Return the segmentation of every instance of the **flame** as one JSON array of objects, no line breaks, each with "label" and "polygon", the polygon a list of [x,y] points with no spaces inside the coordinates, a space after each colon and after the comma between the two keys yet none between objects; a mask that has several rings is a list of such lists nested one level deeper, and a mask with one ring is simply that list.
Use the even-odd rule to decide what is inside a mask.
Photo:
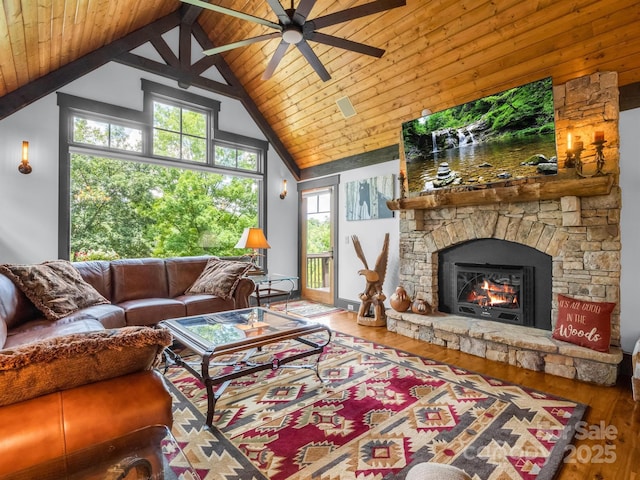
[{"label": "flame", "polygon": [[481,285],[480,285],[469,294],[468,301],[483,306],[502,306],[512,304],[518,304],[518,291],[511,285],[494,283],[485,279]]}]

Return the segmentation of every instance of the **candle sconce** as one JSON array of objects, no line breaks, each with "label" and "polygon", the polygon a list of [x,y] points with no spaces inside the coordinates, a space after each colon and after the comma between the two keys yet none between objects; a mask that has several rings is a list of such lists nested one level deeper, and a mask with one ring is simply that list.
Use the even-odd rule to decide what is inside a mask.
[{"label": "candle sconce", "polygon": [[[567,138],[567,148],[565,161],[564,168],[580,168],[577,166],[581,165],[581,152],[584,150],[582,141],[576,141],[574,145],[572,145],[572,137],[571,133],[568,133]],[[576,137],[577,140],[581,137]]]},{"label": "candle sconce", "polygon": [[405,198],[406,193],[405,186],[405,181],[406,177],[404,173],[405,172],[401,170],[399,175],[398,178],[399,182],[400,194],[399,198],[401,199]]},{"label": "candle sconce", "polygon": [[584,173],[583,169],[584,165],[581,161],[576,161],[576,173],[580,176],[585,178],[589,177],[606,175],[603,170],[605,162],[604,152],[603,154],[604,144],[608,142],[604,138],[604,133],[600,131],[596,131],[594,137],[594,142],[590,144],[594,146],[596,151],[595,156],[596,172],[590,175]]},{"label": "candle sconce", "polygon": [[583,143],[582,141],[576,141],[573,153],[575,161],[575,165],[576,170],[582,171],[582,167],[583,165],[581,157],[582,155],[582,151],[584,150]]},{"label": "candle sconce", "polygon": [[566,168],[574,168],[575,166],[574,152],[570,149],[567,149],[566,154],[564,166]]},{"label": "candle sconce", "polygon": [[606,140],[602,139],[600,140],[596,140],[593,144],[596,150],[596,171],[595,175],[604,175],[603,169],[605,161],[603,150]]},{"label": "candle sconce", "polygon": [[29,141],[22,141],[22,149],[21,162],[18,167],[19,172],[23,174],[30,174],[32,171],[32,167],[29,163]]}]

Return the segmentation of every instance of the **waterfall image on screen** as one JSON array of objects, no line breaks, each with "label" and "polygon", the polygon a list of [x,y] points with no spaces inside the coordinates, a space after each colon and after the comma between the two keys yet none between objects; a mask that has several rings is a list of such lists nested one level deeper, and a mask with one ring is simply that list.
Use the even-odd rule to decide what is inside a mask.
[{"label": "waterfall image on screen", "polygon": [[550,77],[434,113],[405,123],[402,127],[403,145],[406,162],[409,192],[422,192],[457,186],[462,186],[470,188],[531,177],[557,174],[557,162],[552,82]]}]

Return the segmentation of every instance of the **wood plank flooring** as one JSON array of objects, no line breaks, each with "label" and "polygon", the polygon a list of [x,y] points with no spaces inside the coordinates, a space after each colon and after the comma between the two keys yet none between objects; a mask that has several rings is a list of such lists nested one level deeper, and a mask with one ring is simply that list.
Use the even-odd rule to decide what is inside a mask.
[{"label": "wood plank flooring", "polygon": [[345,312],[323,317],[318,321],[326,322],[332,329],[470,370],[567,398],[588,405],[584,428],[578,432],[577,438],[556,480],[592,479],[603,480],[640,480],[640,402],[633,401],[629,378],[620,378],[617,385],[612,387],[603,387],[566,379],[495,362],[457,351],[429,344],[387,331],[385,327],[370,327],[358,325],[354,312]]}]

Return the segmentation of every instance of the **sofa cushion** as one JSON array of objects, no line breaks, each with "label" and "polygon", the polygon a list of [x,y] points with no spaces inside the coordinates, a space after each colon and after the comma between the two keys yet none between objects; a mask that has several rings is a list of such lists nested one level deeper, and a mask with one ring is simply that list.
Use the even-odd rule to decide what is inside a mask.
[{"label": "sofa cushion", "polygon": [[92,261],[74,262],[72,264],[78,271],[84,280],[95,288],[101,295],[110,300],[111,298],[111,279],[110,262],[105,260],[96,260]]},{"label": "sofa cushion", "polygon": [[73,321],[68,321],[66,316],[64,319],[51,322],[42,316],[25,323],[16,328],[9,331],[4,347],[5,349],[16,348],[28,343],[38,342],[52,338],[73,334],[88,333],[88,332],[101,331],[105,329],[101,323],[94,319],[80,319]]},{"label": "sofa cushion", "polygon": [[73,313],[59,320],[60,322],[65,320],[71,322],[79,320],[90,319],[98,321],[107,329],[127,326],[124,309],[117,305],[109,304],[101,304],[85,308],[79,311]]},{"label": "sofa cushion", "polygon": [[617,304],[609,302],[594,302],[580,300],[558,294],[558,318],[552,334],[553,338],[571,343],[605,353],[609,352],[611,333],[611,314]]},{"label": "sofa cushion", "polygon": [[164,298],[145,298],[143,299],[125,301],[118,305],[124,309],[127,325],[154,325],[163,320],[170,318],[186,317],[186,309],[183,303],[174,299]]},{"label": "sofa cushion", "polygon": [[195,282],[206,266],[209,259],[218,257],[204,256],[196,257],[180,257],[170,258],[165,260],[169,293],[169,297],[173,298],[184,294],[187,289]]},{"label": "sofa cushion", "polygon": [[168,298],[167,280],[164,260],[155,258],[146,258],[144,259],[131,259],[115,260],[111,262],[111,276],[113,284],[113,291],[112,302],[118,304],[130,300],[150,298]]},{"label": "sofa cushion", "polygon": [[12,280],[41,312],[50,320],[55,320],[81,309],[92,305],[110,303],[96,289],[82,279],[79,273],[67,260],[56,260],[33,265],[0,265],[0,271]]},{"label": "sofa cushion", "polygon": [[161,352],[172,342],[171,334],[164,328],[134,327],[125,327],[118,329],[113,329],[61,336],[27,344],[11,349],[0,350],[0,398],[0,406],[71,388],[152,368],[159,361]]},{"label": "sofa cushion", "polygon": [[184,303],[186,310],[186,316],[193,316],[236,309],[235,298],[223,298],[219,296],[204,294],[194,294],[192,295],[182,295],[175,298]]},{"label": "sofa cushion", "polygon": [[14,327],[35,316],[40,316],[41,313],[16,285],[10,278],[0,273],[0,317],[6,324],[9,330]]},{"label": "sofa cushion", "polygon": [[242,277],[253,265],[247,262],[232,261],[213,258],[208,261],[206,266],[194,284],[184,293],[189,294],[207,294],[216,295],[226,299],[232,297],[238,283]]}]

